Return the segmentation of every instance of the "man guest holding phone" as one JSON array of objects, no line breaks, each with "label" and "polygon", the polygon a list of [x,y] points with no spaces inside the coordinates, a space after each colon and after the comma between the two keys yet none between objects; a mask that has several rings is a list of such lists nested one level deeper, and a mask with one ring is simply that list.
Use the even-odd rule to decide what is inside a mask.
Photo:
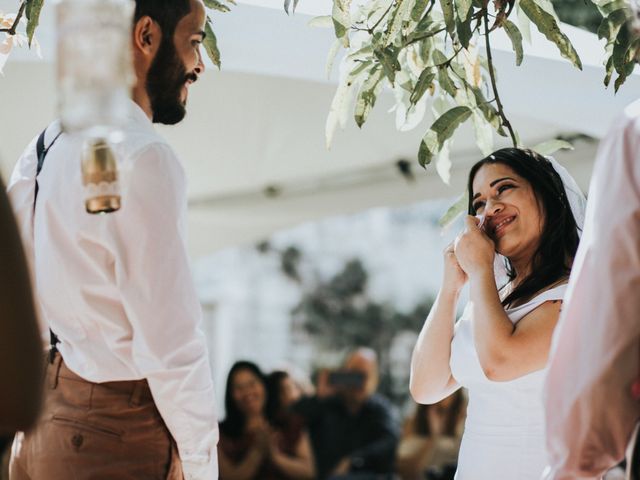
[{"label": "man guest holding phone", "polygon": [[378,385],[378,375],[377,356],[373,350],[359,347],[348,356],[343,369],[332,372],[323,372],[318,379],[317,396],[302,398],[293,409],[305,419],[309,431],[316,460],[319,479],[369,479],[392,478],[395,452],[399,438],[399,426],[388,401],[380,395],[375,393]]}]

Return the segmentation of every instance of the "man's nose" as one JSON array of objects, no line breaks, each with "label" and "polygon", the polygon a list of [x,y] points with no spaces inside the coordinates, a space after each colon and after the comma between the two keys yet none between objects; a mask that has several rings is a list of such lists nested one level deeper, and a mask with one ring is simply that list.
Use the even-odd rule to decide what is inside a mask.
[{"label": "man's nose", "polygon": [[205,66],[203,60],[201,49],[198,49],[198,62],[195,68],[194,67],[194,72],[199,76],[203,74],[205,70]]}]

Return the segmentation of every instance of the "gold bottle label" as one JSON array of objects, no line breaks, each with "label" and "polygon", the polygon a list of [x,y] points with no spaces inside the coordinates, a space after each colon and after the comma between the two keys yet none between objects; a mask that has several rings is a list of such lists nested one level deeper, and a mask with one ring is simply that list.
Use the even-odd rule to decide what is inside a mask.
[{"label": "gold bottle label", "polygon": [[82,176],[86,194],[85,206],[88,213],[92,214],[109,213],[119,210],[121,206],[121,199],[118,178],[117,163],[114,154],[107,142],[101,139],[93,139],[86,142],[84,148],[82,162]]}]

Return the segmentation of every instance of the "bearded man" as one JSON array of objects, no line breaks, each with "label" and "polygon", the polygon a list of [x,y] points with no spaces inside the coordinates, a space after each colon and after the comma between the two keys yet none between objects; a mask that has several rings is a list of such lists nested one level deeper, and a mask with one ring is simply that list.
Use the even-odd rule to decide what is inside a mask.
[{"label": "bearded man", "polygon": [[[124,479],[216,479],[218,430],[207,348],[201,329],[201,309],[191,276],[185,243],[186,187],[184,170],[174,151],[155,131],[152,123],[175,124],[184,119],[189,86],[205,71],[200,51],[207,14],[202,0],[137,0],[131,42],[136,78],[124,141],[113,147],[128,178],[122,192],[123,208],[107,216],[89,215],[83,210],[84,194],[80,173],[82,142],[64,133],[60,136],[55,123],[46,130],[41,143],[34,139],[18,162],[8,189],[32,266],[41,315],[52,333],[52,349],[47,371],[43,414],[35,428],[15,438],[10,471],[11,480]],[[38,151],[46,153],[46,162],[38,169]]]}]

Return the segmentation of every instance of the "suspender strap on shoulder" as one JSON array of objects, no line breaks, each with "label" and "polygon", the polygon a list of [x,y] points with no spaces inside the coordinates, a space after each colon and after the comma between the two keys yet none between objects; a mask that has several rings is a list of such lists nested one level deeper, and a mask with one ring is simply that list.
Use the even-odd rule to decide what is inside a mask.
[{"label": "suspender strap on shoulder", "polygon": [[[39,136],[36,144],[37,164],[37,168],[35,182],[34,205],[33,203],[34,212],[39,189],[39,187],[37,179],[43,167],[45,158],[49,150],[60,136],[62,132],[59,132],[48,147],[45,147],[45,137],[47,130],[46,128]],[[50,363],[54,362],[56,353],[58,352],[57,345],[59,342],[57,335],[49,328],[50,336],[50,342],[49,359]]]},{"label": "suspender strap on shoulder", "polygon": [[37,179],[43,167],[45,158],[48,153],[49,149],[51,148],[62,133],[62,130],[56,135],[47,148],[45,145],[45,139],[47,128],[41,132],[38,138],[36,146],[37,162],[37,167],[35,183],[34,206],[33,204],[34,211],[39,189],[39,187]]}]

